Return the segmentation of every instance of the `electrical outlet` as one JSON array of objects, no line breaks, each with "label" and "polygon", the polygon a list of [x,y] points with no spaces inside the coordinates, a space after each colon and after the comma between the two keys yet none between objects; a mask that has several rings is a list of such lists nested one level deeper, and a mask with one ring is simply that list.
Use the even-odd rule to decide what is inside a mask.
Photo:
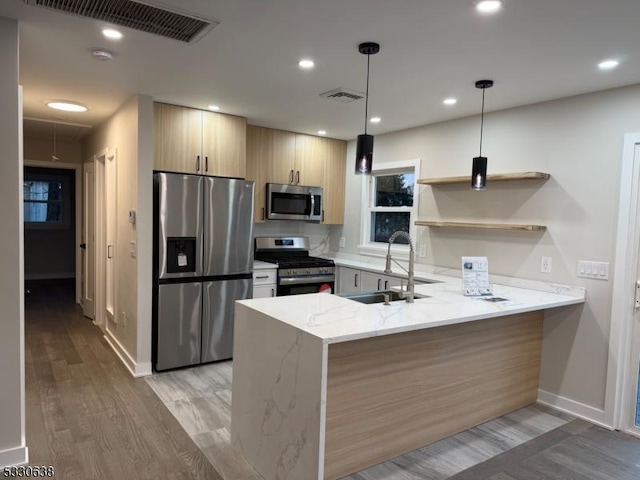
[{"label": "electrical outlet", "polygon": [[546,256],[542,256],[541,259],[541,265],[540,270],[543,274],[544,273],[550,274],[552,271],[552,257]]},{"label": "electrical outlet", "polygon": [[340,248],[344,248],[346,244],[346,240],[345,237],[340,237],[339,244]]},{"label": "electrical outlet", "polygon": [[419,257],[426,257],[427,253],[427,249],[425,244],[421,244],[419,247]]}]

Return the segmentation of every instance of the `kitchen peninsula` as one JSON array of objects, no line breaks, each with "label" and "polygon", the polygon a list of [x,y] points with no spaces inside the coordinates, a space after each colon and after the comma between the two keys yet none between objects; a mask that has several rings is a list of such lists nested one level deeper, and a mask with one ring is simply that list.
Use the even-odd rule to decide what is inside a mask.
[{"label": "kitchen peninsula", "polygon": [[232,443],[265,479],[337,479],[533,403],[537,398],[544,309],[580,304],[585,301],[584,289],[568,289],[565,295],[498,285],[493,286],[495,295],[508,300],[492,302],[462,296],[459,278],[446,281],[416,286],[416,293],[423,296],[411,304],[400,301],[385,304],[367,305],[325,293],[240,301],[236,303],[232,411]]}]

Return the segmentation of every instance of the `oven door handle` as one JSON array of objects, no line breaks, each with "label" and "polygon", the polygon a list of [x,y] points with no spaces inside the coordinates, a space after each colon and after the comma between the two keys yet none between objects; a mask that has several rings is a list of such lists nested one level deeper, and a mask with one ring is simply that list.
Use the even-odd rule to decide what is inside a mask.
[{"label": "oven door handle", "polygon": [[279,285],[288,285],[322,283],[327,283],[335,281],[335,275],[320,275],[318,276],[290,277],[283,277],[279,278]]}]

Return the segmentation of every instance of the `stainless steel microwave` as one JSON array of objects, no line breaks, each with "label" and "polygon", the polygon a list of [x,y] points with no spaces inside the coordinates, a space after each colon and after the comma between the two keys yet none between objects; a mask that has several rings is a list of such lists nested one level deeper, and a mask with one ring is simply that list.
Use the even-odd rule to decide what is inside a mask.
[{"label": "stainless steel microwave", "polygon": [[323,189],[319,187],[284,184],[267,183],[267,219],[276,220],[299,220],[315,222],[319,222],[322,220],[323,198]]}]

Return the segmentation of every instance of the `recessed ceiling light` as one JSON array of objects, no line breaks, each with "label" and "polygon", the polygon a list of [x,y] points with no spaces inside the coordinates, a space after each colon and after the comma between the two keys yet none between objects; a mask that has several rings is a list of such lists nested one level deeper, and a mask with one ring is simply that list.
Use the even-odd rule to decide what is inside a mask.
[{"label": "recessed ceiling light", "polygon": [[46,103],[47,106],[54,109],[70,112],[85,112],[89,109],[87,106],[74,102],[63,100],[53,100],[55,101],[50,101]]},{"label": "recessed ceiling light", "polygon": [[325,135],[326,135],[327,132],[324,130],[319,130],[317,131],[318,135],[324,136]]},{"label": "recessed ceiling light", "polygon": [[371,117],[370,120],[371,123],[379,123],[381,122],[381,118],[379,117]]},{"label": "recessed ceiling light", "polygon": [[208,106],[208,109],[213,111],[217,111],[220,110],[220,107],[217,105],[212,104]]},{"label": "recessed ceiling light", "polygon": [[309,69],[313,68],[315,64],[314,63],[312,60],[308,59],[303,59],[298,62],[299,67],[303,69]]},{"label": "recessed ceiling light", "polygon": [[113,53],[107,50],[101,49],[93,49],[91,52],[92,57],[97,60],[102,61],[109,61],[113,59]]},{"label": "recessed ceiling light", "polygon": [[446,98],[443,102],[443,104],[448,105],[454,105],[457,103],[457,99],[455,98]]},{"label": "recessed ceiling light", "polygon": [[617,60],[611,59],[600,62],[597,67],[601,70],[612,70],[619,66],[620,62]]},{"label": "recessed ceiling light", "polygon": [[482,0],[476,3],[476,10],[481,13],[486,14],[494,13],[498,11],[502,8],[503,4],[501,0]]},{"label": "recessed ceiling light", "polygon": [[122,39],[123,35],[120,31],[110,28],[106,28],[102,30],[103,35],[108,39],[117,40]]}]

